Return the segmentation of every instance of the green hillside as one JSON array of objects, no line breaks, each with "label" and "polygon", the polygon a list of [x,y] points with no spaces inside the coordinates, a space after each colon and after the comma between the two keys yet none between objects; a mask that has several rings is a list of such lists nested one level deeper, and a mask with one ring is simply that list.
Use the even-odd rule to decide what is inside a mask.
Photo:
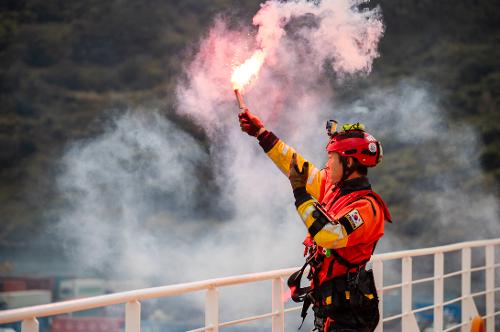
[{"label": "green hillside", "polygon": [[[161,108],[168,118],[197,133],[197,139],[202,140],[204,136],[186,119],[176,115],[172,98],[176,80],[182,71],[182,61],[206,31],[215,14],[226,11],[248,21],[258,9],[260,1],[208,1],[204,0],[174,1],[133,1],[4,0],[0,4],[0,213],[1,217],[0,244],[11,245],[25,232],[32,231],[34,226],[44,224],[42,216],[47,206],[55,206],[61,198],[56,195],[53,184],[58,161],[68,141],[92,136],[101,131],[104,112],[110,109],[124,109],[132,105],[150,104]],[[492,179],[500,180],[500,2],[492,0],[437,1],[423,0],[379,1],[387,30],[380,46],[381,57],[375,61],[373,72],[368,78],[343,91],[340,97],[347,101],[355,95],[356,88],[391,84],[405,77],[431,83],[440,93],[440,103],[453,123],[471,123],[478,129],[485,147],[480,153],[482,167]],[[405,202],[398,199],[396,184],[384,193],[388,198],[396,217],[404,217]],[[411,150],[401,153],[408,159],[402,165],[411,165]],[[414,176],[410,173],[398,180]]]}]

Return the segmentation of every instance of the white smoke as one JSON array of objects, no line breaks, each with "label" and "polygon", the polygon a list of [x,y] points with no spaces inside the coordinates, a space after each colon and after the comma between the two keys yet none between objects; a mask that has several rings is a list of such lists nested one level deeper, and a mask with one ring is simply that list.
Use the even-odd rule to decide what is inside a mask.
[{"label": "white smoke", "polygon": [[[307,1],[285,2],[269,1],[262,5],[261,10],[255,15],[253,22],[259,29],[256,40],[269,57],[268,62],[272,67],[278,64],[285,58],[296,56],[307,56],[312,67],[322,71],[325,61],[339,74],[351,74],[361,72],[371,72],[372,60],[378,56],[377,46],[383,32],[383,23],[377,9],[361,11],[356,7],[365,1],[340,0],[342,1],[324,1],[317,3]],[[280,44],[284,43],[288,46],[296,41],[287,40],[285,26],[293,19],[299,19],[303,23],[294,32],[305,48],[306,54],[292,54]]]},{"label": "white smoke", "polygon": [[[383,30],[379,10],[358,10],[359,1],[336,1],[314,3],[306,1],[287,2],[267,1],[255,16],[256,34],[248,27],[230,28],[222,18],[217,19],[190,63],[186,64],[185,75],[177,90],[177,110],[204,128],[211,142],[208,150],[186,133],[154,111],[129,112],[116,120],[103,135],[73,145],[63,160],[64,169],[58,185],[70,205],[60,219],[59,230],[83,270],[91,269],[112,276],[148,279],[162,284],[188,281],[295,266],[302,263],[302,239],[306,231],[294,209],[292,192],[288,181],[267,158],[254,139],[240,132],[236,105],[229,81],[233,65],[241,63],[257,49],[264,49],[268,56],[258,78],[244,96],[251,110],[262,118],[266,126],[321,168],[325,159],[324,147],[327,139],[323,127],[326,117],[366,122],[373,134],[391,142],[387,147],[426,144],[438,141],[443,131],[453,138],[444,155],[460,169],[475,173],[468,168],[479,170],[476,160],[465,155],[471,150],[459,148],[465,132],[473,147],[478,142],[470,128],[457,134],[456,128],[448,128],[428,90],[408,85],[362,92],[357,102],[332,109],[332,94],[325,73],[341,78],[369,74]],[[471,218],[472,212],[464,213],[466,192],[457,194],[455,178],[435,176],[428,181],[444,191],[441,199],[427,199],[437,213],[428,217],[441,225],[452,228],[467,226],[472,233],[474,227],[458,221]],[[222,308],[229,301],[232,309],[225,312],[231,320],[240,317],[240,313],[260,306],[269,294],[256,291],[252,296],[239,292],[234,293],[245,300],[222,299]],[[415,171],[429,172],[426,168],[441,162],[441,155],[415,154]],[[496,213],[496,205],[490,208],[491,196],[479,195],[475,207],[486,208],[478,219],[487,219]],[[397,157],[388,149],[385,163],[391,171],[397,168]],[[218,186],[207,186],[203,180],[213,176]],[[419,209],[420,192],[416,192],[412,205]],[[391,249],[403,247],[391,240]],[[383,171],[378,173],[384,181],[389,178]],[[381,250],[390,249],[382,240]],[[401,225],[406,220],[395,220],[395,225]],[[455,239],[471,239],[464,234]],[[205,217],[204,208],[212,211]]]},{"label": "white smoke", "polygon": [[[59,226],[59,230],[64,234],[63,238],[74,251],[82,269],[92,268],[98,271],[129,273],[147,276],[158,273],[156,268],[159,251],[161,247],[157,241],[162,239],[154,232],[155,227],[172,232],[177,226],[174,220],[193,213],[184,213],[190,206],[191,198],[202,184],[196,176],[196,164],[203,162],[207,158],[206,154],[189,135],[177,129],[156,113],[139,113],[125,115],[113,123],[113,127],[100,137],[90,141],[84,141],[74,145],[66,154],[62,162],[64,171],[59,178],[58,185],[70,205]],[[200,227],[188,221],[183,227],[195,229]],[[178,240],[173,236],[169,241],[173,246]],[[171,211],[166,216],[165,211]]]},{"label": "white smoke", "polygon": [[[384,192],[384,186],[390,187],[389,192],[400,193],[396,201],[402,199],[410,203],[408,211],[398,211],[400,220],[396,219],[394,225],[387,226],[389,234],[383,242],[382,250],[408,249],[408,244],[399,242],[402,233],[410,234],[412,247],[434,246],[449,243],[495,237],[500,236],[498,217],[500,211],[496,197],[495,186],[491,185],[483,175],[479,159],[481,148],[478,134],[472,126],[465,124],[457,124],[447,120],[436,96],[427,85],[403,81],[396,85],[386,88],[373,88],[360,94],[358,98],[352,103],[338,107],[338,117],[345,122],[363,122],[371,132],[385,144],[385,158],[380,167],[373,171],[373,180],[378,185],[377,189]],[[404,183],[397,179],[404,179]]]},{"label": "white smoke", "polygon": [[[340,78],[350,75],[369,74],[374,59],[378,56],[377,46],[384,30],[382,20],[378,8],[361,10],[357,6],[365,1],[340,0],[342,1],[322,1],[318,4],[307,1],[282,2],[276,1],[266,1],[254,17],[253,22],[258,29],[255,36],[245,27],[237,29],[228,27],[222,19],[218,19],[200,46],[199,50],[194,59],[186,68],[186,79],[180,83],[177,90],[179,111],[192,117],[212,135],[225,125],[233,126],[231,115],[234,111],[234,97],[231,92],[230,78],[233,67],[242,63],[253,54],[256,49],[262,49],[266,55],[265,63],[257,79],[246,94],[248,104],[266,120],[276,121],[280,120],[289,122],[302,121],[305,116],[304,111],[310,112],[319,108],[327,107],[330,94],[328,86],[324,81],[325,69]],[[283,112],[288,114],[279,120]]]},{"label": "white smoke", "polygon": [[[253,20],[258,27],[256,36],[247,28],[229,28],[222,19],[216,20],[192,61],[186,65],[186,76],[177,88],[178,110],[203,127],[211,142],[208,152],[188,135],[156,113],[151,111],[129,112],[115,120],[103,135],[72,145],[63,160],[64,170],[57,185],[69,204],[59,221],[58,230],[83,272],[91,270],[102,274],[142,279],[165,284],[288,267],[302,264],[302,239],[306,232],[294,209],[293,198],[288,180],[267,159],[254,139],[241,133],[237,121],[237,111],[229,80],[233,65],[242,63],[257,48],[264,48],[268,56],[259,78],[245,96],[248,104],[274,129],[309,158],[318,161],[320,167],[324,160],[323,148],[325,139],[318,115],[329,109],[330,88],[322,80],[326,69],[340,77],[369,73],[383,29],[378,10],[360,12],[353,1],[324,1],[317,5],[304,1],[285,3],[270,1],[264,4]],[[256,291],[251,298],[239,292],[247,300],[231,304],[228,316],[259,306],[269,293]],[[201,181],[208,169],[220,188],[215,192]],[[220,214],[225,220],[216,220],[218,208],[226,212]],[[208,217],[203,216],[203,208],[212,210]]]},{"label": "white smoke", "polygon": [[[63,171],[57,185],[69,203],[57,227],[57,232],[78,265],[74,273],[87,276],[89,271],[112,278],[138,279],[155,285],[176,283],[288,267],[301,264],[301,244],[304,230],[294,210],[289,185],[255,147],[249,145],[239,150],[232,150],[234,160],[219,176],[227,185],[221,199],[199,180],[201,173],[210,168],[210,157],[199,143],[154,111],[127,112],[116,119],[105,133],[93,139],[73,145],[62,161]],[[266,285],[256,290],[253,297],[244,302],[232,303],[233,297],[223,300],[223,304],[231,303],[230,309],[224,313],[233,318],[239,313],[267,301]],[[229,221],[214,220],[213,213],[204,217],[204,210],[210,210],[210,206],[203,207],[201,203],[216,206],[232,205],[233,215]],[[227,133],[229,141],[241,141],[243,136],[234,130]],[[245,296],[246,290],[231,290],[231,295]],[[203,210],[196,211],[197,206]]]}]

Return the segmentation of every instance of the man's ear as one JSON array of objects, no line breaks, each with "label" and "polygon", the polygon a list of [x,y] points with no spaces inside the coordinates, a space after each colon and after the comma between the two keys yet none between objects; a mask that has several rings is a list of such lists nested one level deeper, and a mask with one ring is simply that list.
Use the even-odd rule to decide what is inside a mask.
[{"label": "man's ear", "polygon": [[347,165],[348,167],[352,167],[354,165],[354,161],[353,157],[347,157]]}]

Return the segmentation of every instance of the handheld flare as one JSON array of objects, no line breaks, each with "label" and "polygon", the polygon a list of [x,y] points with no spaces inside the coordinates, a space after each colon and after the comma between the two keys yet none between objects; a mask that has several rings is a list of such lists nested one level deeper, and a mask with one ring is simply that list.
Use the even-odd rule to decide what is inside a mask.
[{"label": "handheld flare", "polygon": [[240,110],[243,110],[247,108],[242,96],[239,90],[240,89],[234,89],[234,91]]},{"label": "handheld flare", "polygon": [[237,100],[240,110],[246,109],[246,105],[240,92],[241,89],[250,84],[253,80],[257,78],[258,73],[264,61],[265,55],[264,51],[260,50],[256,50],[251,57],[247,59],[244,63],[237,67],[233,68],[233,72],[231,77],[231,81]]}]

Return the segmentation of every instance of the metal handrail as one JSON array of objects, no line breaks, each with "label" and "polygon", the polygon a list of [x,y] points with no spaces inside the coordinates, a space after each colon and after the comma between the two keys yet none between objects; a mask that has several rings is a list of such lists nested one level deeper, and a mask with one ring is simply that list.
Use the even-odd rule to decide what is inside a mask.
[{"label": "metal handrail", "polygon": [[[442,331],[442,308],[451,303],[462,301],[462,311],[463,317],[476,310],[472,299],[476,296],[483,295],[490,296],[489,307],[484,317],[487,321],[488,331],[494,331],[494,317],[499,313],[491,309],[492,297],[500,289],[494,287],[494,271],[500,264],[494,261],[494,247],[500,244],[500,239],[472,241],[435,247],[379,254],[372,257],[377,286],[381,294],[380,308],[383,317],[383,293],[398,288],[402,291],[402,309],[400,314],[383,318],[382,322],[386,322],[401,318],[404,331],[419,331],[414,315],[419,312],[434,309],[438,326],[434,331]],[[140,302],[147,299],[165,297],[206,290],[207,296],[205,315],[205,326],[191,331],[217,331],[221,327],[245,323],[256,320],[272,318],[273,331],[284,331],[284,313],[300,309],[300,307],[285,309],[282,299],[283,295],[283,279],[291,274],[300,267],[285,269],[173,285],[149,288],[67,301],[10,310],[0,311],[0,323],[23,321],[22,332],[38,332],[37,318],[97,308],[117,304],[126,303],[126,332],[140,332]],[[262,281],[273,280],[273,310],[268,313],[226,322],[218,322],[218,288],[228,286]],[[412,309],[411,285],[434,280],[435,286],[435,304],[423,308]],[[434,255],[435,267],[435,276],[412,281],[411,257]],[[402,283],[383,286],[383,261],[402,259]],[[450,301],[442,301],[442,284],[444,279],[455,275],[462,275],[462,295]],[[443,274],[443,253],[462,250],[462,270]],[[485,291],[471,294],[470,289],[470,273],[483,270],[487,273]],[[485,265],[471,268],[471,248],[485,247],[487,252]],[[469,322],[463,321],[453,328],[461,327],[465,332]],[[382,331],[382,323],[376,331]]]},{"label": "metal handrail", "polygon": [[440,252],[444,253],[446,252],[457,251],[466,248],[472,248],[483,247],[489,245],[500,245],[500,238],[496,239],[492,239],[471,241],[463,242],[452,244],[440,246],[410,250],[399,251],[387,253],[379,254],[375,255],[376,259],[385,261],[405,257],[413,257],[431,255]]},{"label": "metal handrail", "polygon": [[186,283],[173,285],[163,286],[123,292],[92,297],[65,301],[16,309],[0,311],[0,323],[6,323],[34,317],[44,317],[78,311],[93,309],[101,307],[155,298],[181,295],[181,294],[234,285],[253,282],[263,281],[291,275],[298,268],[290,268],[259,273],[248,274]]}]

